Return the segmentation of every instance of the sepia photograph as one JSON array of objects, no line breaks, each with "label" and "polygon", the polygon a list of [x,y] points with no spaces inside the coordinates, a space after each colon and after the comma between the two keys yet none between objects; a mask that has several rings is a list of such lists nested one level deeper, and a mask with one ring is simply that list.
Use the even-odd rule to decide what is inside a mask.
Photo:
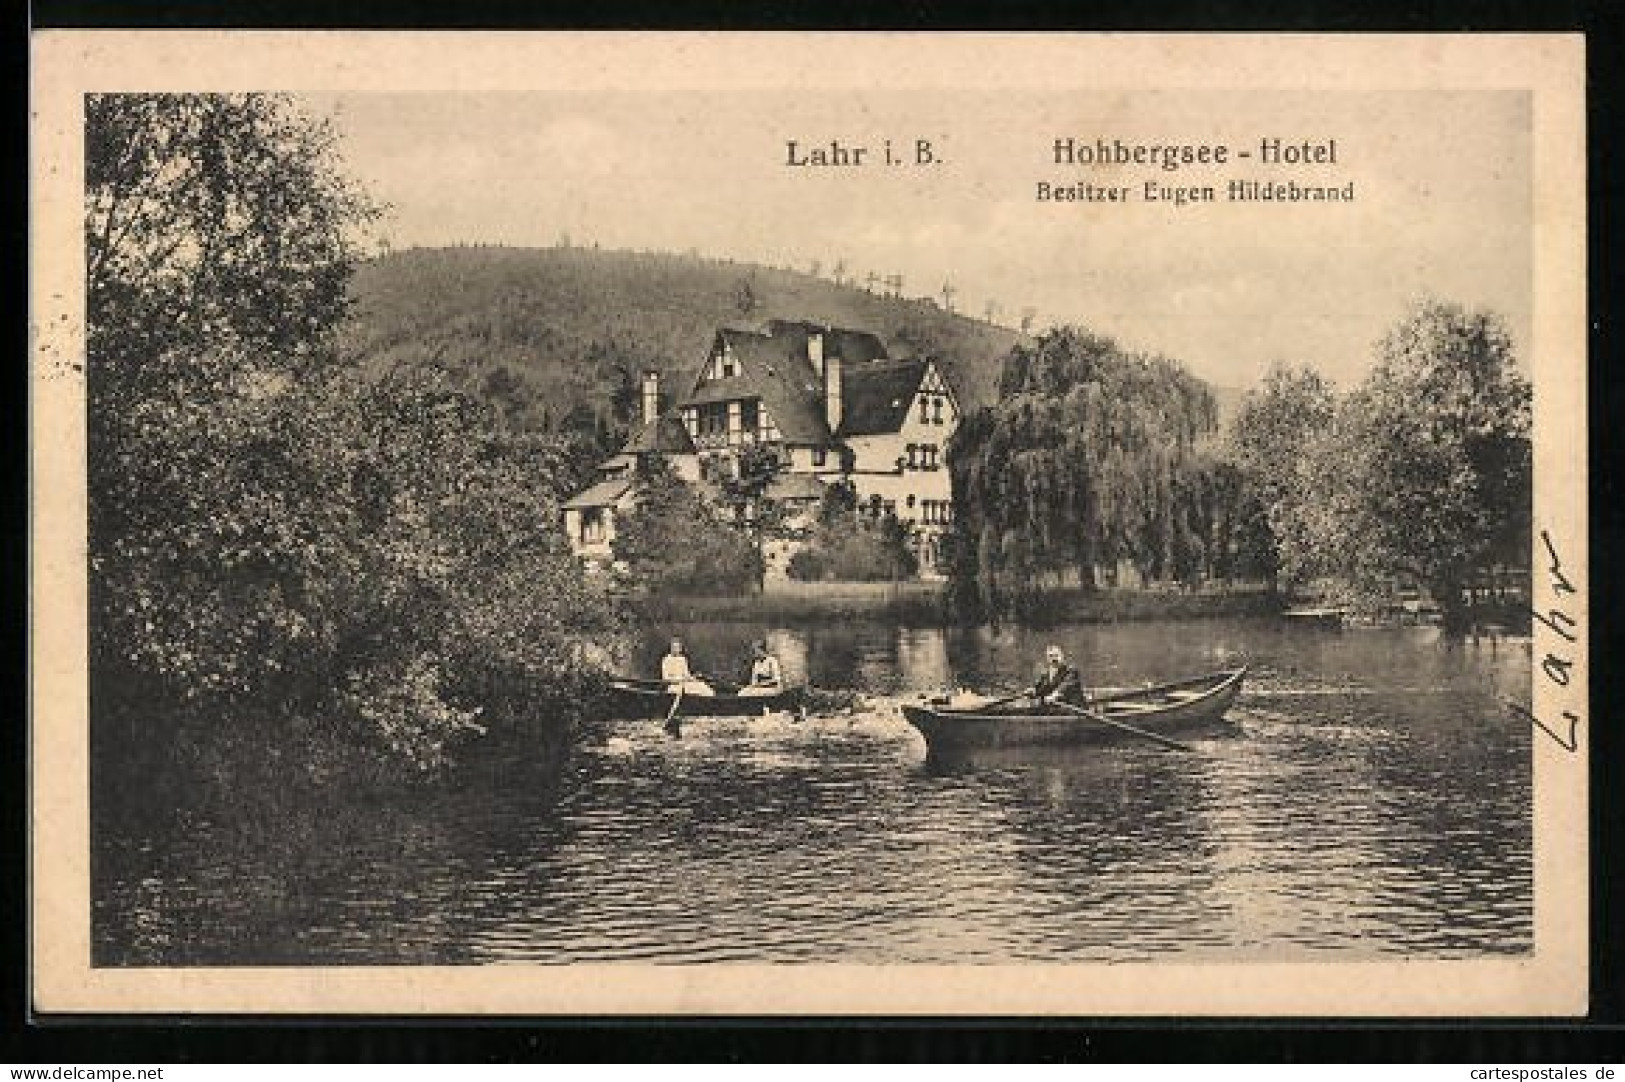
[{"label": "sepia photograph", "polygon": [[35,771],[35,999],[55,1009],[691,1013],[1561,1014],[1585,1011],[1586,743],[1583,67],[1575,38],[1224,39],[871,35],[243,35],[236,71],[196,34],[52,35],[37,41],[34,613]]}]

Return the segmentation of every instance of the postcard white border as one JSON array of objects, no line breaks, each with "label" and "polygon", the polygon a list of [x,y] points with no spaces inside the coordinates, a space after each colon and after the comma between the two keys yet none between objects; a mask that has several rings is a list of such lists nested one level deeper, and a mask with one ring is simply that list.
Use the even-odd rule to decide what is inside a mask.
[{"label": "postcard white border", "polygon": [[[49,31],[33,38],[32,281],[32,981],[34,1009],[47,1012],[298,1013],[1340,1016],[1574,1016],[1587,1010],[1587,661],[1582,641],[1568,691],[1537,682],[1536,715],[1581,714],[1578,753],[1535,739],[1535,952],[1526,958],[1455,962],[988,966],[582,966],[96,969],[91,967],[86,712],[84,420],[83,382],[73,363],[83,355],[82,94],[92,91],[634,90],[638,89],[893,88],[1140,90],[1275,88],[1311,90],[1528,89],[1534,98],[1535,217],[1534,324],[1536,523],[1561,544],[1565,567],[1583,592],[1566,603],[1586,628],[1586,341],[1584,39],[1578,35],[1286,35],[656,34],[111,32]],[[1553,603],[1536,549],[1536,606]],[[1549,645],[1537,632],[1535,660]]]}]

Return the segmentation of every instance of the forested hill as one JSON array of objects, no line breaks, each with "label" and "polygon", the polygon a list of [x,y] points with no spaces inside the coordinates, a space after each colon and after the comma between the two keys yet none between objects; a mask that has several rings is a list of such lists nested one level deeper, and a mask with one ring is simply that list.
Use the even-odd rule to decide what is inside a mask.
[{"label": "forested hill", "polygon": [[469,376],[472,383],[513,413],[548,429],[595,427],[610,441],[634,408],[638,372],[650,366],[661,371],[667,395],[682,376],[691,379],[719,324],[754,325],[772,318],[808,320],[874,331],[896,355],[925,354],[939,358],[968,406],[991,402],[1003,358],[1020,337],[1014,329],[947,312],[929,299],[884,296],[859,282],[842,284],[810,274],[695,256],[564,247],[545,249],[462,247],[408,250],[386,255],[359,268],[352,286],[355,302],[348,343],[371,363],[438,361]]}]

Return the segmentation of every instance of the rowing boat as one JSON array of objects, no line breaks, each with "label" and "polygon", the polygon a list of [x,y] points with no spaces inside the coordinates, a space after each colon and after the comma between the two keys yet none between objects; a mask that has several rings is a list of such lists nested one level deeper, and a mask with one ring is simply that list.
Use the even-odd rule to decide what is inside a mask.
[{"label": "rowing boat", "polygon": [[[794,711],[804,704],[804,688],[790,687],[772,694],[744,695],[722,687],[708,694],[692,690],[683,691],[680,712],[684,717],[702,717],[757,715],[765,711]],[[663,718],[669,715],[675,697],[666,684],[658,680],[620,677],[610,680],[611,711],[614,716],[633,718]]]},{"label": "rowing boat", "polygon": [[[1148,687],[1116,692],[1091,700],[1085,710],[1064,710],[1048,704],[953,706],[940,703],[902,706],[904,716],[924,737],[930,751],[1027,746],[1063,746],[1135,739],[1125,734],[1125,726],[1162,736],[1199,729],[1221,719],[1241,692],[1246,667]],[[1087,716],[1096,712],[1116,726]]]}]

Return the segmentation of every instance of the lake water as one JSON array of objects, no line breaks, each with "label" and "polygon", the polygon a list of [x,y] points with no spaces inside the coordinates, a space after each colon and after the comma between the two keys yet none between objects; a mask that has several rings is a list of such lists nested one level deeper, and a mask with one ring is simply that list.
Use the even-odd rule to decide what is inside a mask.
[{"label": "lake water", "polygon": [[[743,660],[751,637],[767,635],[793,678],[865,692],[868,706],[846,716],[695,721],[674,741],[651,722],[596,725],[570,753],[488,757],[450,787],[333,817],[312,816],[247,844],[206,820],[100,849],[93,936],[100,965],[572,962],[979,962],[1127,960],[1441,958],[1525,952],[1532,948],[1530,731],[1498,698],[1527,701],[1531,667],[1527,642],[1448,643],[1430,628],[1321,631],[1256,620],[1018,629],[927,629],[856,623],[789,628],[727,625],[654,628],[634,662],[651,671],[667,634],[682,634],[698,667],[724,673]],[[1196,756],[1144,744],[934,763],[896,705],[953,684],[983,688],[1022,684],[1050,641],[1064,645],[1094,685],[1131,685],[1249,663],[1253,671],[1226,728],[1195,740]]]}]

